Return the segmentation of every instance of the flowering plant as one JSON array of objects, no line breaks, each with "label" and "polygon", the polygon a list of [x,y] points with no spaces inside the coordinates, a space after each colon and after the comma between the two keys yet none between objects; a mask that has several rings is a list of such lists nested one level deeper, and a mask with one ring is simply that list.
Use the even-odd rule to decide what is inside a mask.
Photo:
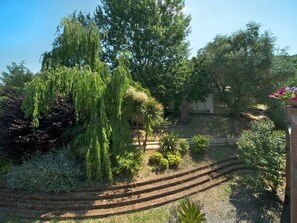
[{"label": "flowering plant", "polygon": [[268,96],[271,98],[272,98],[284,100],[292,100],[297,101],[297,87],[286,87],[279,90],[275,90],[277,91],[271,95]]}]

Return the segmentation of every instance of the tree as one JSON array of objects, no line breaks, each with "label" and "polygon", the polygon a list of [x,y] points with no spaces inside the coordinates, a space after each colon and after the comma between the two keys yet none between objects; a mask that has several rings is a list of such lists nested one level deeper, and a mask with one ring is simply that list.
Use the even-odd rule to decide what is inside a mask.
[{"label": "tree", "polygon": [[178,0],[163,1],[159,0],[141,0],[137,1],[119,0],[114,1],[108,0],[101,0],[101,4],[96,8],[95,19],[102,35],[101,39],[103,52],[102,57],[105,62],[114,63],[116,59],[121,52],[125,52],[130,61],[131,72],[133,80],[138,81],[145,87],[149,88],[153,96],[167,103],[166,97],[169,95],[166,93],[169,87],[166,81],[171,74],[171,68],[183,60],[187,58],[188,50],[188,42],[185,40],[189,32],[190,17],[183,14],[184,4],[184,0]]},{"label": "tree", "polygon": [[[124,95],[128,87],[129,80],[127,76],[127,72],[125,68],[120,66],[114,71],[113,75],[105,74],[106,71],[105,66],[97,65],[97,72],[93,72],[87,68],[70,68],[62,67],[55,70],[48,70],[38,79],[30,83],[27,92],[23,106],[27,117],[32,117],[34,125],[38,128],[39,122],[39,116],[46,113],[55,98],[60,95],[71,95],[74,105],[76,120],[81,120],[83,124],[83,131],[76,137],[76,141],[84,152],[86,160],[86,170],[88,179],[101,181],[105,179],[111,181],[113,178],[112,172],[111,155],[116,156],[115,152],[121,148],[114,148],[119,145],[123,150],[130,145],[129,134],[122,134],[127,122],[122,115],[121,103]],[[117,91],[112,91],[114,97],[111,102],[108,87]],[[102,77],[110,76],[109,79],[103,80]],[[129,133],[129,127],[125,130]],[[115,119],[116,124],[111,118]]]},{"label": "tree", "polygon": [[180,108],[181,118],[183,122],[189,122],[189,112],[188,103],[196,101],[204,101],[211,92],[211,83],[204,59],[204,58],[198,55],[197,57],[193,57],[190,61],[185,61],[178,64],[174,67],[172,77],[167,79],[170,87],[168,90],[168,94],[172,97],[169,97],[171,102],[177,107]]},{"label": "tree", "polygon": [[95,70],[95,65],[99,59],[100,51],[101,51],[99,30],[89,17],[90,16],[84,16],[80,13],[77,17],[75,13],[70,17],[65,17],[62,21],[57,30],[57,37],[53,43],[53,47],[52,51],[44,53],[42,57],[42,69],[55,68],[59,66],[68,66],[66,67],[83,66],[88,65],[93,70]]},{"label": "tree", "polygon": [[7,68],[8,72],[2,72],[2,77],[0,77],[1,82],[3,83],[0,83],[2,97],[4,93],[6,96],[10,95],[19,96],[23,94],[24,89],[25,85],[33,79],[33,74],[25,65],[24,61],[22,61],[22,62],[18,64],[14,62],[10,65],[7,66]]},{"label": "tree", "polygon": [[275,38],[268,32],[260,33],[260,25],[252,22],[246,25],[246,29],[237,31],[231,35],[222,36],[218,36],[204,48],[201,52],[206,59],[213,82],[219,96],[223,102],[227,104],[230,109],[231,115],[237,116],[259,97],[259,93],[264,91],[266,85],[276,80],[275,77],[270,71],[272,63]]}]

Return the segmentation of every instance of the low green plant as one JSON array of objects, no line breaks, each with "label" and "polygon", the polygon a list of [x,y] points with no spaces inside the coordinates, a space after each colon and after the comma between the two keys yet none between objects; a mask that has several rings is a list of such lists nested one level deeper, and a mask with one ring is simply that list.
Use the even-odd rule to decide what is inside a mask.
[{"label": "low green plant", "polygon": [[149,158],[149,164],[153,165],[157,165],[160,164],[160,160],[163,158],[164,158],[162,154],[163,153],[158,152],[154,152]]},{"label": "low green plant", "polygon": [[238,141],[238,147],[241,152],[241,158],[247,166],[255,170],[256,176],[251,177],[247,177],[246,181],[252,188],[256,192],[263,192],[266,190],[270,190],[274,193],[276,193],[278,188],[284,180],[285,156],[285,148],[286,144],[285,139],[285,135],[284,131],[274,130],[274,123],[270,121],[261,120],[252,124],[251,130],[245,130],[242,134]]},{"label": "low green plant", "polygon": [[44,155],[40,154],[36,154],[35,156],[28,160],[23,161],[22,165],[12,167],[8,172],[6,176],[7,178],[7,183],[10,188],[14,190],[23,190],[31,192],[37,191],[52,192],[70,191],[81,184],[83,180],[84,172],[81,167],[74,160],[70,159],[69,153],[69,149],[62,149],[60,150],[52,151]]},{"label": "low green plant", "polygon": [[160,171],[164,171],[168,169],[169,167],[169,163],[167,159],[166,158],[162,158],[161,157],[160,162],[158,166],[158,168]]},{"label": "low green plant", "polygon": [[114,171],[116,175],[124,177],[131,177],[135,175],[139,170],[141,164],[143,160],[143,156],[141,152],[135,151],[125,151],[116,156],[116,166],[114,167]]},{"label": "low green plant", "polygon": [[168,153],[167,158],[169,165],[169,167],[178,167],[179,165],[182,161],[182,159],[180,155],[169,154]]},{"label": "low green plant", "polygon": [[193,137],[192,136],[192,140],[193,144],[191,148],[191,150],[195,153],[202,153],[206,151],[206,150],[209,146],[210,141],[210,137],[209,136],[197,135]]},{"label": "low green plant", "polygon": [[206,218],[204,213],[201,212],[201,207],[199,203],[193,201],[188,198],[184,199],[183,199],[176,208],[171,211],[172,213],[170,220],[170,222],[185,223],[201,223],[206,222]]},{"label": "low green plant", "polygon": [[12,167],[13,165],[11,161],[9,160],[4,159],[0,159],[0,175],[6,174]]},{"label": "low green plant", "polygon": [[190,147],[189,143],[187,139],[180,138],[178,141],[179,147],[180,148],[179,151],[181,155],[184,155],[188,153]]},{"label": "low green plant", "polygon": [[177,135],[173,133],[168,133],[170,134],[165,134],[161,137],[160,142],[160,152],[164,155],[166,155],[168,152],[173,153],[179,152],[180,154],[184,155],[188,152],[189,148],[189,144],[186,139],[182,139]]}]

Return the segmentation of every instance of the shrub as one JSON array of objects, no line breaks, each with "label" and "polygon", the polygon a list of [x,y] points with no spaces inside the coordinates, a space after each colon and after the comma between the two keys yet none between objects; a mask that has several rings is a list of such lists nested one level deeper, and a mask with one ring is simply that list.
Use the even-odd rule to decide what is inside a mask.
[{"label": "shrub", "polygon": [[179,152],[180,154],[185,155],[189,148],[189,145],[186,139],[183,139],[179,138],[179,136],[173,133],[169,133],[171,134],[165,134],[161,137],[160,142],[161,146],[160,147],[160,152],[164,155],[166,155],[168,152],[173,153]]},{"label": "shrub", "polygon": [[178,140],[179,145],[180,149],[180,153],[181,155],[185,155],[189,150],[190,146],[188,141],[189,140],[185,139],[182,138]]},{"label": "shrub", "polygon": [[191,201],[188,197],[180,202],[177,208],[172,210],[171,218],[169,222],[188,223],[201,223],[206,222],[205,214],[201,212],[201,207],[198,203]]},{"label": "shrub", "polygon": [[9,160],[4,159],[0,159],[0,175],[5,174],[9,171],[12,167],[13,166],[11,161]]},{"label": "shrub", "polygon": [[32,122],[26,118],[21,108],[23,101],[23,97],[10,96],[8,99],[0,103],[0,132],[1,130],[0,139],[0,143],[1,153],[7,158],[17,161],[21,161],[21,158],[26,154],[33,154],[37,151],[44,153],[49,151],[52,148],[62,146],[67,143],[69,139],[61,137],[62,133],[74,122],[74,109],[69,100],[61,97],[56,100],[54,104],[54,108],[48,113],[47,118],[41,116],[39,128],[34,128]]},{"label": "shrub", "polygon": [[168,162],[170,167],[178,167],[182,160],[181,156],[179,155],[168,154],[167,156]]},{"label": "shrub", "polygon": [[82,178],[84,173],[81,167],[74,161],[70,159],[68,154],[70,150],[66,149],[62,149],[58,151],[52,151],[44,155],[39,153],[32,158],[24,161],[22,165],[13,167],[8,171],[7,176],[7,182],[8,186],[12,189],[23,190],[31,192],[37,191],[52,192],[69,191],[82,183]]},{"label": "shrub", "polygon": [[193,144],[191,148],[191,150],[195,153],[201,153],[205,152],[205,151],[209,146],[210,138],[208,136],[198,135],[193,137],[192,136],[192,140]]},{"label": "shrub", "polygon": [[114,168],[114,170],[115,174],[119,176],[130,177],[135,175],[138,171],[140,167],[140,165],[143,160],[143,156],[140,152],[134,151],[125,151],[118,155],[116,157],[116,164]]},{"label": "shrub", "polygon": [[169,167],[169,163],[167,159],[166,158],[162,158],[161,157],[160,162],[158,166],[158,169],[161,171],[167,170]]},{"label": "shrub", "polygon": [[272,192],[276,193],[278,186],[283,182],[283,178],[285,162],[285,135],[284,131],[279,131],[273,130],[274,126],[273,121],[268,121],[262,120],[252,124],[251,130],[244,130],[238,142],[238,147],[241,152],[241,159],[245,162],[247,166],[256,170],[256,177],[251,178],[247,181],[253,189],[257,192],[262,192],[268,189],[272,190]]},{"label": "shrub", "polygon": [[149,160],[149,164],[153,165],[157,165],[160,164],[160,160],[163,158],[164,158],[162,154],[163,153],[158,152],[155,152],[150,156]]}]

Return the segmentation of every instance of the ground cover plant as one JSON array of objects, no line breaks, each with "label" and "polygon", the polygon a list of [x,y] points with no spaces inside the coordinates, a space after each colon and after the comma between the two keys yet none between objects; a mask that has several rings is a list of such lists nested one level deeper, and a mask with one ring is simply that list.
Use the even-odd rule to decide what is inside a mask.
[{"label": "ground cover plant", "polygon": [[7,183],[8,187],[14,190],[22,190],[30,192],[42,191],[49,192],[54,192],[69,191],[74,188],[82,184],[84,179],[84,172],[82,166],[72,159],[70,155],[70,148],[65,148],[55,151],[48,152],[47,154],[37,154],[30,159],[26,160],[19,166],[14,166],[10,169],[6,175]]}]

